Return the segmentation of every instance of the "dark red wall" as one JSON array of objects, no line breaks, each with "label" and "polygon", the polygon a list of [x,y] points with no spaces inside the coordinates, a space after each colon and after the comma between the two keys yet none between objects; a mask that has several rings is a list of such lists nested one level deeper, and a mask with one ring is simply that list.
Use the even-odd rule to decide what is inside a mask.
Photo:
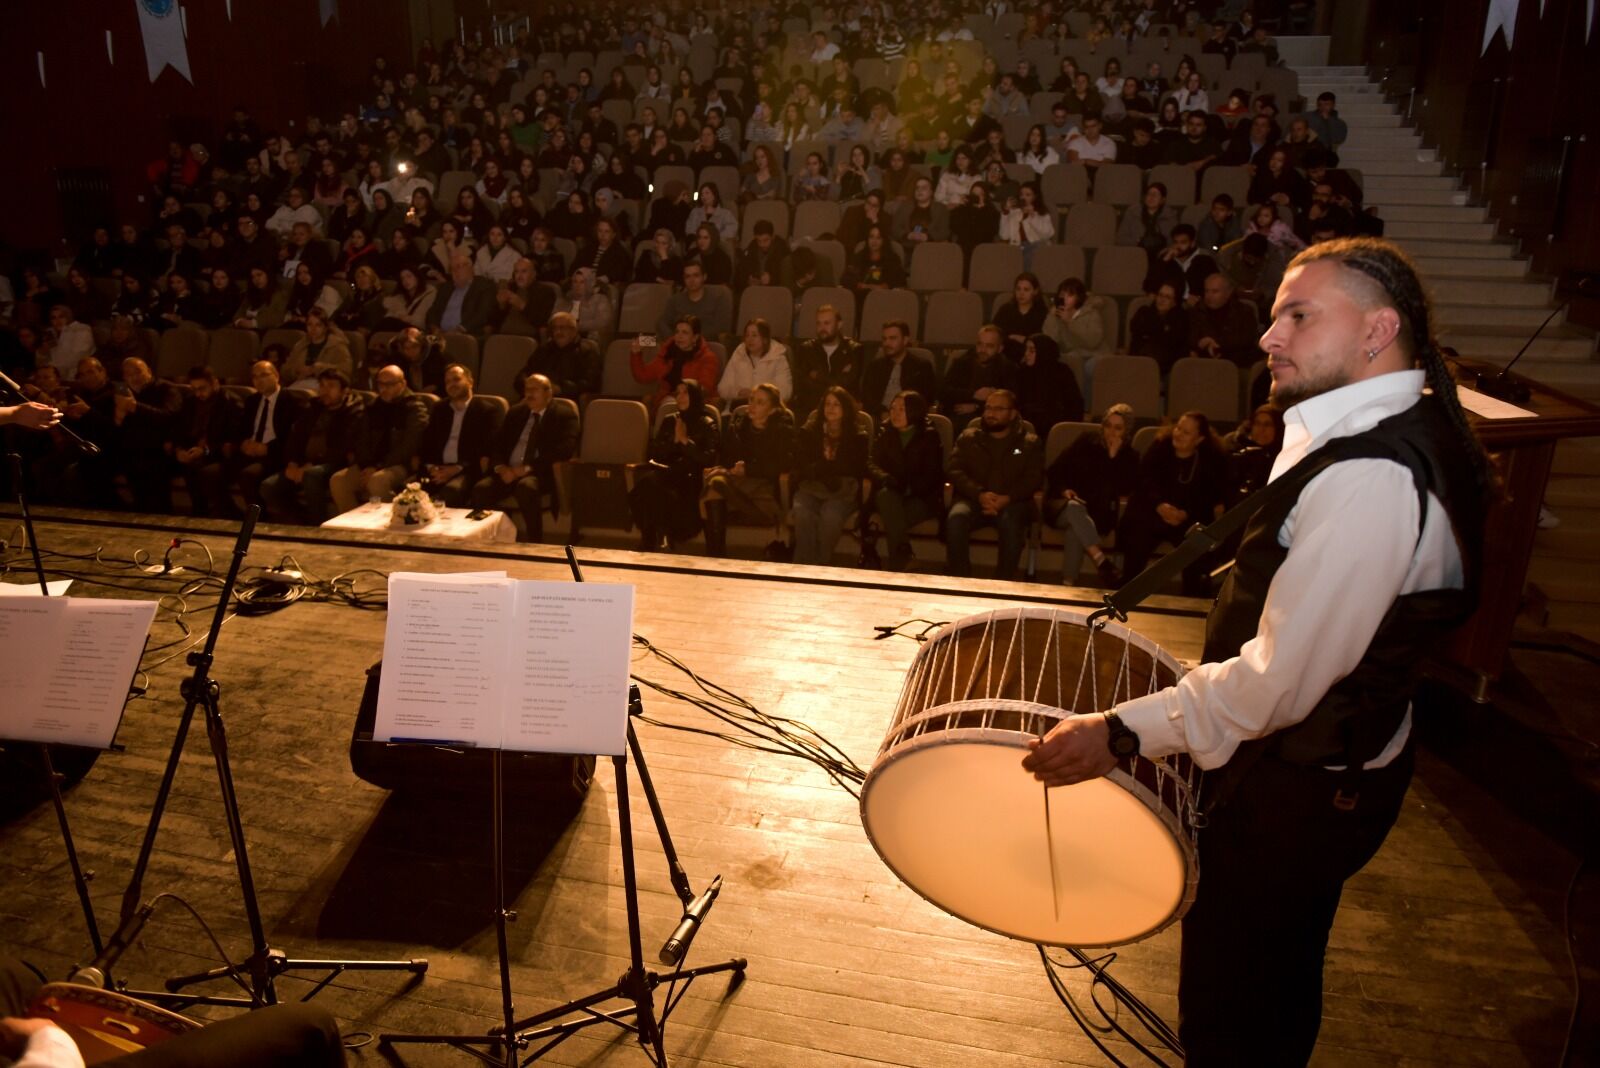
[{"label": "dark red wall", "polygon": [[[150,206],[139,202],[144,164],[161,155],[170,135],[215,146],[215,134],[237,103],[251,110],[265,127],[300,130],[313,101],[340,100],[360,89],[375,54],[398,59],[410,51],[409,15],[404,0],[339,0],[339,19],[323,30],[316,0],[233,0],[230,22],[224,0],[185,0],[192,84],[168,67],[153,84],[148,76],[136,0],[38,0],[10,6],[0,44],[0,139],[7,159],[0,172],[0,238],[16,247],[54,249],[63,228],[54,184],[57,167],[110,166],[120,219],[143,222]],[[48,89],[40,87],[36,53],[44,52]],[[115,64],[108,62],[105,33],[113,33]]]},{"label": "dark red wall", "polygon": [[[1571,158],[1565,218],[1554,238],[1538,231],[1515,234],[1538,272],[1555,277],[1568,270],[1600,271],[1600,108],[1595,107],[1594,72],[1600,69],[1600,25],[1591,37],[1585,32],[1586,0],[1547,0],[1542,18],[1539,0],[1522,0],[1512,49],[1499,34],[1480,56],[1488,0],[1389,0],[1373,6],[1367,41],[1367,60],[1378,74],[1394,68],[1402,84],[1415,72],[1417,118],[1427,144],[1438,147],[1442,158],[1461,169],[1475,195],[1485,198],[1505,231],[1515,224],[1532,140],[1561,135],[1583,136]],[[1468,100],[1473,82],[1505,78],[1502,116],[1487,173],[1464,130],[1471,119]],[[1575,300],[1569,317],[1588,325],[1600,327],[1600,299]]]}]

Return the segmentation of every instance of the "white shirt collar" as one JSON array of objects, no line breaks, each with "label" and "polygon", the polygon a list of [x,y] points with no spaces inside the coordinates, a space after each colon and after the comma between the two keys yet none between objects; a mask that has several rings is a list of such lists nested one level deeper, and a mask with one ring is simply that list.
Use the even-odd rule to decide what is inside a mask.
[{"label": "white shirt collar", "polygon": [[1422,394],[1426,374],[1420,370],[1407,370],[1377,376],[1328,391],[1294,405],[1285,414],[1285,427],[1283,447],[1273,467],[1272,477],[1276,478],[1314,449],[1331,439],[1361,433],[1387,418],[1411,407]]}]

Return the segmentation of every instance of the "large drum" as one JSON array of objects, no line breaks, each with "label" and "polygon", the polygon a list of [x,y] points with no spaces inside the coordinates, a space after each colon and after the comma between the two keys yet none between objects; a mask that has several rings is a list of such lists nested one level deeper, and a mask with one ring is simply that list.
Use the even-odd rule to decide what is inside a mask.
[{"label": "large drum", "polygon": [[1025,607],[971,615],[944,628],[922,646],[909,672],[894,718],[861,794],[863,825],[883,860],[911,888],[941,909],[987,930],[1032,942],[1064,946],[1112,946],[1147,938],[1179,919],[1192,902],[1198,878],[1194,820],[1200,772],[1187,757],[1125,760],[1105,778],[1048,791],[1020,766],[1030,740],[1044,734],[1066,715],[1104,711],[1116,703],[1172,685],[1184,672],[1174,657],[1116,623],[1090,629],[1082,613]]}]

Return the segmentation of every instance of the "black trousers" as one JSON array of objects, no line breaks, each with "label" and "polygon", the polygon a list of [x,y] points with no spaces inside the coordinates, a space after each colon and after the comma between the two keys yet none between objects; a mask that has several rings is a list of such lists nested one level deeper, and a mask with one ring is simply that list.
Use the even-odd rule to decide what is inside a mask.
[{"label": "black trousers", "polygon": [[[333,1068],[346,1064],[338,1027],[327,1011],[301,1002],[256,1010],[209,1025],[146,1050],[105,1062],[124,1068]],[[42,985],[32,971],[13,959],[0,957],[0,1016],[21,1016]]]},{"label": "black trousers", "polygon": [[[1182,922],[1179,994],[1180,1034],[1189,1068],[1293,1068],[1308,1063],[1321,1023],[1323,963],[1328,938],[1345,880],[1362,868],[1377,851],[1395,821],[1412,773],[1413,755],[1409,746],[1390,766],[1352,776],[1263,756],[1244,776],[1233,795],[1214,810],[1199,835],[1200,875],[1197,899]],[[1341,787],[1345,797],[1356,791],[1355,807],[1346,810],[1334,804]]]}]

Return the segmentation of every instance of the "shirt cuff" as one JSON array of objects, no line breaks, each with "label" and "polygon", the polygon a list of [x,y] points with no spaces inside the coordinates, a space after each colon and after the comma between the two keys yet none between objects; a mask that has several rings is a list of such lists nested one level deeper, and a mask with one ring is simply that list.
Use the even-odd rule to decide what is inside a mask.
[{"label": "shirt cuff", "polygon": [[1170,687],[1162,691],[1118,704],[1115,709],[1124,725],[1138,736],[1141,756],[1157,757],[1185,751],[1187,747],[1182,727],[1182,712],[1175,688]]}]

